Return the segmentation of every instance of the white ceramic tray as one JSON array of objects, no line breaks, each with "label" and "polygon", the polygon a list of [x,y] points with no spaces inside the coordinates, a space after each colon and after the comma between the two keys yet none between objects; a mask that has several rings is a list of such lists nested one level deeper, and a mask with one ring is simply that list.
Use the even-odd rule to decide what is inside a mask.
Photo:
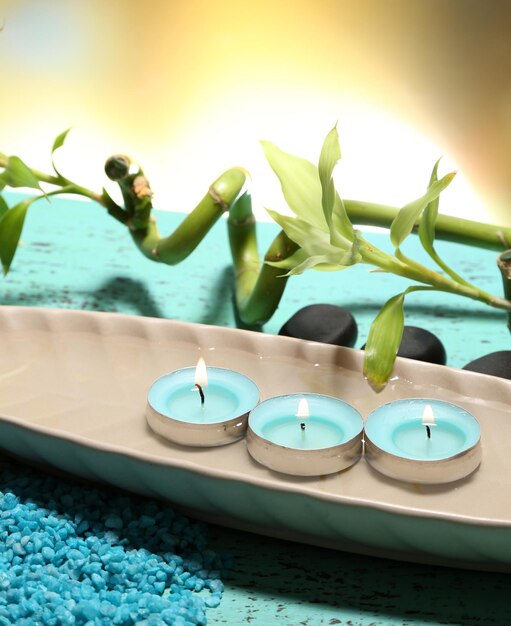
[{"label": "white ceramic tray", "polygon": [[[49,464],[67,472],[151,496],[164,498],[212,522],[344,550],[408,560],[511,572],[511,381],[398,358],[394,378],[380,395],[373,392],[360,374],[363,354],[356,350],[231,329],[115,314],[0,306],[0,449],[35,462]],[[288,392],[311,391],[337,396],[355,405],[364,417],[376,406],[396,398],[427,396],[455,402],[477,415],[482,427],[483,459],[480,468],[468,478],[445,486],[422,486],[397,482],[373,471],[364,460],[342,473],[320,478],[295,478],[274,473],[249,458],[244,440],[221,448],[191,449],[170,444],[149,430],[144,417],[147,390],[154,378],[176,368],[195,364],[201,354],[211,366],[231,367],[251,377],[260,387],[262,398]]]}]

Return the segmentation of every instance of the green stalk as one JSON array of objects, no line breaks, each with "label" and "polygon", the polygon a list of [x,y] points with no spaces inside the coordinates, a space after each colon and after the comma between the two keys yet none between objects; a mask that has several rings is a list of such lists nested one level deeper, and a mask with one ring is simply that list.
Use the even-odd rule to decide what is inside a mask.
[{"label": "green stalk", "polygon": [[[228,225],[228,232],[235,275],[235,296],[238,313],[244,323],[251,326],[261,325],[271,317],[277,308],[287,283],[287,278],[282,277],[282,270],[270,266],[265,263],[261,265],[257,248],[256,222],[253,215],[250,195],[246,192],[233,206],[229,212]],[[298,249],[298,245],[292,242],[282,230],[273,241],[265,256],[264,261],[277,261],[285,259]]]},{"label": "green stalk", "polygon": [[261,264],[257,244],[256,222],[253,214],[250,194],[246,191],[230,209],[228,220],[228,234],[235,277],[235,298],[238,309],[244,309],[255,287],[261,268]]},{"label": "green stalk", "polygon": [[225,212],[233,205],[244,189],[247,176],[246,171],[241,168],[232,168],[220,176],[211,186],[207,193],[198,205],[183,221],[171,235],[158,241],[152,252],[156,260],[168,264],[176,264],[188,256],[197,246],[221,216]]},{"label": "green stalk", "polygon": [[[250,194],[245,189],[247,173],[243,168],[232,168],[222,174],[211,186],[208,192],[197,206],[183,221],[172,234],[165,238],[161,237],[155,221],[147,215],[147,220],[136,223],[132,219],[129,224],[131,235],[136,245],[146,257],[158,262],[173,265],[182,261],[193,251],[224,212],[229,211],[228,231],[235,274],[235,297],[238,314],[241,321],[250,326],[260,326],[273,315],[281,299],[287,280],[280,277],[282,271],[261,263],[257,247],[256,224],[253,214]],[[108,161],[105,169],[109,177],[117,181],[121,187],[124,199],[131,215],[136,215],[141,205],[148,206],[147,182],[140,169],[136,174],[129,174],[131,164],[126,156],[118,155]],[[281,231],[270,246],[264,260],[281,260],[293,253],[299,247]]]},{"label": "green stalk", "polygon": [[[92,200],[107,209],[108,213],[118,221],[125,224],[127,221],[126,212],[114,202],[105,192],[99,194],[82,186],[76,184],[59,175],[57,176],[47,174],[36,169],[30,168],[33,175],[41,182],[61,188],[45,195],[73,194],[82,196]],[[0,153],[0,168],[7,166],[8,158],[6,155]]]},{"label": "green stalk", "polygon": [[[511,250],[507,250],[498,256],[497,260],[497,264],[501,274],[503,285],[503,289],[505,298],[511,301]],[[508,327],[511,332],[511,313],[508,313]]]},{"label": "green stalk", "polygon": [[[436,238],[454,242],[466,244],[482,248],[500,251],[511,247],[511,228],[493,225],[440,214],[437,219],[435,226],[435,232]],[[352,200],[343,200],[350,219],[354,224],[376,226],[389,228],[400,209],[391,206]],[[417,222],[414,231],[419,227]]]},{"label": "green stalk", "polygon": [[446,276],[435,271],[415,261],[409,264],[378,249],[360,236],[360,253],[362,257],[362,262],[378,267],[384,270],[409,279],[431,286],[440,291],[461,295],[507,311],[511,311],[511,300],[498,297],[469,284],[459,283]]},{"label": "green stalk", "polygon": [[[50,175],[42,172],[36,169],[30,168],[31,172],[38,178],[40,182],[45,182],[53,185],[57,185],[61,186],[67,182],[63,177]],[[0,152],[0,168],[4,168],[7,167],[8,161],[8,157]]]},{"label": "green stalk", "polygon": [[[481,248],[501,251],[511,247],[511,227],[504,227],[446,215],[439,214],[435,226],[436,238],[449,241],[470,245]],[[349,217],[353,224],[375,226],[389,228],[400,209],[392,206],[355,200],[344,200],[344,204]],[[75,191],[69,192],[79,194],[89,198],[108,208],[103,196],[78,185],[74,185]],[[32,168],[33,173],[40,181],[55,185],[68,184],[66,180],[59,176],[52,176]],[[8,159],[7,155],[0,154],[0,167],[5,167]],[[247,173],[240,168],[233,168],[237,171]],[[417,222],[414,231],[419,226]]]},{"label": "green stalk", "polygon": [[[69,193],[84,196],[102,205],[116,219],[127,226],[134,242],[144,256],[154,261],[171,265],[179,263],[193,251],[224,212],[229,212],[228,231],[235,275],[235,300],[240,319],[247,325],[262,325],[272,316],[278,306],[287,282],[280,269],[267,265],[265,261],[280,261],[294,253],[299,247],[282,231],[275,237],[262,262],[257,249],[256,223],[253,215],[250,195],[245,189],[247,173],[243,168],[233,168],[223,173],[211,186],[208,192],[197,206],[168,237],[162,237],[152,215],[152,193],[140,167],[133,174],[131,161],[122,155],[117,155],[107,161],[105,168],[108,176],[119,184],[124,199],[124,209],[116,204],[105,191],[100,195],[59,175],[55,176],[31,169],[39,181],[58,187],[47,195]],[[495,307],[511,311],[511,301],[493,296],[471,285],[455,281],[415,262],[411,263],[383,253],[361,237],[361,253],[364,262],[437,289],[475,299]],[[493,249],[501,249],[511,241],[511,228],[504,228],[447,216],[437,216],[436,233],[437,238]],[[395,207],[349,200],[344,203],[350,218],[355,224],[389,227],[398,211]],[[510,268],[505,286],[507,299],[511,296]],[[0,167],[7,165],[7,157],[0,154]]]}]

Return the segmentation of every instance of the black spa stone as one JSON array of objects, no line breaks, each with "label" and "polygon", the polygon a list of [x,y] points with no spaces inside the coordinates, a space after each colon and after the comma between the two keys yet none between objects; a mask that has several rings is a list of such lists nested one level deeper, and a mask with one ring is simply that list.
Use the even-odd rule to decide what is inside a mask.
[{"label": "black spa stone", "polygon": [[350,312],[339,306],[328,304],[313,304],[305,307],[296,312],[280,329],[279,335],[343,346],[352,347],[357,339],[358,331],[356,321]]},{"label": "black spa stone", "polygon": [[511,351],[496,351],[498,352],[491,353],[472,361],[462,368],[466,370],[495,376],[507,379],[511,379]]},{"label": "black spa stone", "polygon": [[401,357],[433,363],[444,365],[446,364],[446,352],[444,346],[437,336],[429,331],[419,327],[411,326],[405,326],[400,346],[397,354]]},{"label": "black spa stone", "polygon": [[[438,364],[445,365],[446,361],[446,351],[441,341],[431,332],[422,328],[413,326],[404,326],[402,340],[397,355],[401,357]],[[366,348],[364,343],[362,349]]]}]

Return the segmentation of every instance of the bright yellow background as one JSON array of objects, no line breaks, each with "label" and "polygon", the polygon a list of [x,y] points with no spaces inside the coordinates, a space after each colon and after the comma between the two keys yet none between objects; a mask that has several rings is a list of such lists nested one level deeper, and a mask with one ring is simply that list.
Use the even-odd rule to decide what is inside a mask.
[{"label": "bright yellow background", "polygon": [[252,171],[257,204],[282,208],[277,186],[265,162],[257,139],[270,139],[283,148],[315,161],[325,132],[338,120],[344,159],[336,174],[342,196],[401,204],[422,193],[434,161],[442,154],[461,171],[440,206],[444,212],[510,224],[511,186],[511,2],[505,0],[148,0],[3,0],[4,28],[0,35],[2,89],[0,112],[0,151],[17,154],[34,166],[48,170],[48,152],[55,135],[71,125],[75,129],[58,161],[64,170],[79,181],[99,188],[103,184],[102,165],[109,153],[126,152],[141,163],[153,184],[156,207],[190,211],[220,171],[236,163]]}]

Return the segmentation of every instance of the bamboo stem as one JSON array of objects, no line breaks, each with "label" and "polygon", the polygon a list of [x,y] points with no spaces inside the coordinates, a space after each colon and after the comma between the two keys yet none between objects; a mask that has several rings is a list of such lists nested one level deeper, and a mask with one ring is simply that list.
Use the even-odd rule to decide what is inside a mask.
[{"label": "bamboo stem", "polygon": [[[61,177],[57,176],[49,175],[36,169],[30,168],[32,173],[41,182],[45,182],[54,185],[64,185],[67,181]],[[5,155],[0,153],[0,168],[4,168],[7,167],[9,157]]]},{"label": "bamboo stem", "polygon": [[189,214],[172,234],[158,242],[153,252],[156,260],[168,264],[176,264],[188,256],[198,245],[224,212],[228,211],[243,191],[246,180],[246,171],[240,168],[232,168],[220,176],[211,186],[208,192],[194,210]]},{"label": "bamboo stem", "polygon": [[[216,180],[196,207],[168,237],[162,237],[152,215],[152,193],[148,182],[140,168],[135,168],[129,159],[122,155],[116,155],[107,161],[105,168],[107,175],[119,184],[124,202],[124,208],[116,204],[105,191],[99,194],[71,182],[61,176],[48,175],[37,170],[31,170],[38,180],[59,187],[49,194],[69,193],[81,195],[101,204],[116,219],[127,226],[134,242],[144,256],[156,262],[173,265],[182,261],[195,249],[224,212],[228,212],[228,233],[235,275],[235,297],[237,310],[241,321],[250,326],[262,325],[272,316],[278,306],[287,282],[280,269],[268,265],[264,261],[281,261],[294,253],[299,247],[282,231],[275,237],[262,262],[258,254],[256,224],[252,211],[251,198],[245,187],[247,172],[241,168],[233,168],[225,172]],[[436,289],[469,297],[508,311],[511,330],[511,250],[499,256],[499,265],[504,281],[505,299],[495,297],[471,285],[454,280],[417,263],[409,264],[374,247],[363,239],[363,261],[424,284],[433,285]],[[506,246],[511,247],[511,229],[448,216],[439,215],[436,224],[436,238],[498,250]],[[394,207],[346,199],[345,206],[349,217],[354,224],[389,227],[399,210]],[[0,153],[0,167],[7,165],[8,157]]]},{"label": "bamboo stem", "polygon": [[230,209],[228,220],[228,234],[235,277],[235,297],[238,309],[244,309],[246,301],[250,298],[259,275],[261,264],[257,244],[257,235],[255,219],[252,210],[251,196],[246,191]]},{"label": "bamboo stem", "polygon": [[[477,247],[501,251],[505,248],[511,248],[511,228],[493,225],[451,216],[439,214],[435,226],[435,235],[438,239],[471,245]],[[389,228],[399,209],[391,206],[352,200],[343,200],[350,220],[355,224],[377,226]],[[415,224],[414,232],[418,227],[418,223]]]},{"label": "bamboo stem", "polygon": [[[511,247],[511,227],[499,226],[451,216],[439,214],[435,226],[435,235],[438,239],[471,245],[476,247],[500,251]],[[388,229],[400,209],[392,206],[362,201],[345,199],[344,204],[349,217],[354,224],[384,227]],[[60,177],[50,175],[32,168],[32,172],[40,181],[55,185],[62,185],[68,182]],[[80,186],[75,185],[77,193],[91,199],[108,208],[103,196]],[[0,167],[5,167],[9,158],[5,155],[0,154]],[[120,184],[127,210],[129,205],[122,184]],[[113,159],[127,159],[122,155],[110,158],[107,163]],[[236,171],[246,173],[242,168],[232,168]],[[120,182],[119,178],[111,178]]]},{"label": "bamboo stem", "polygon": [[[252,211],[251,198],[246,192],[230,210],[228,222],[228,232],[235,274],[235,296],[238,313],[244,323],[251,326],[263,325],[273,314],[277,308],[287,283],[287,278],[282,277],[282,270],[270,266],[265,263],[261,265],[257,248],[256,224]],[[282,230],[272,242],[265,256],[264,261],[275,261],[285,259],[298,249],[298,245],[290,240]]]},{"label": "bamboo stem", "polygon": [[395,274],[423,284],[431,286],[438,290],[470,298],[507,311],[511,311],[511,299],[504,299],[493,295],[473,285],[456,282],[448,276],[439,273],[417,262],[410,259],[406,262],[394,256],[388,254],[376,248],[360,236],[360,251],[363,262],[378,267]]},{"label": "bamboo stem", "polygon": [[[506,299],[511,301],[511,250],[507,250],[499,255],[497,259],[497,264],[502,276],[504,295]],[[511,311],[508,315],[508,327],[511,332]]]}]

